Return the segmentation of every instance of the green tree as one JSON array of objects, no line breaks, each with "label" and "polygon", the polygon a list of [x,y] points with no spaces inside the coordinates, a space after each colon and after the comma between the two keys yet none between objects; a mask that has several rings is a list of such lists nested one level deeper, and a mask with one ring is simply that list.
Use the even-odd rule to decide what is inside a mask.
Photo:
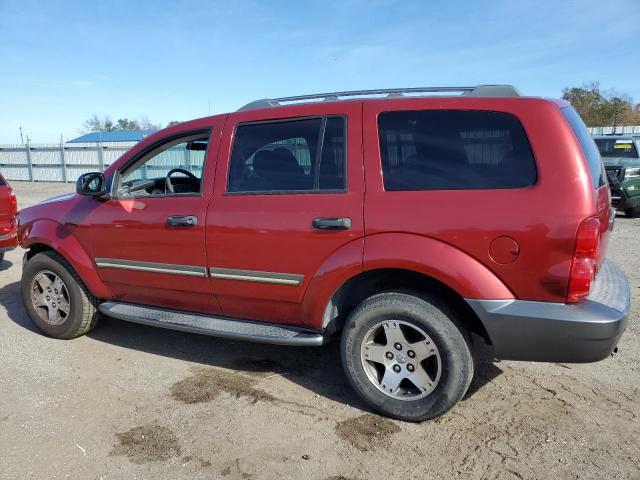
[{"label": "green tree", "polygon": [[593,82],[586,83],[581,87],[568,87],[563,90],[563,98],[569,101],[583,119],[588,126],[638,125],[640,125],[640,112],[634,106],[633,100],[629,95],[617,93],[613,91],[609,92],[602,92],[598,81]]},{"label": "green tree", "polygon": [[122,119],[118,119],[116,123],[116,129],[119,130],[139,130],[141,129],[139,123],[134,120],[130,120],[126,118]]},{"label": "green tree", "polygon": [[159,124],[154,124],[145,116],[140,117],[138,120],[131,120],[127,118],[120,118],[114,123],[108,115],[101,118],[95,114],[84,122],[82,132],[102,132],[118,130],[159,130],[163,127]]}]

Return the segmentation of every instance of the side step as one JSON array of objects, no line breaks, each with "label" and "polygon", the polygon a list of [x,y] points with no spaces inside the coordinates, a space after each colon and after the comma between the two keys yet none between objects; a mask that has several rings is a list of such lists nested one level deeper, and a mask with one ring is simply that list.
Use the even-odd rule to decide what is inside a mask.
[{"label": "side step", "polygon": [[164,328],[232,339],[261,343],[297,346],[321,346],[325,341],[325,337],[320,333],[281,325],[211,316],[202,314],[183,312],[131,304],[106,301],[99,306],[100,312],[107,316],[126,321]]}]

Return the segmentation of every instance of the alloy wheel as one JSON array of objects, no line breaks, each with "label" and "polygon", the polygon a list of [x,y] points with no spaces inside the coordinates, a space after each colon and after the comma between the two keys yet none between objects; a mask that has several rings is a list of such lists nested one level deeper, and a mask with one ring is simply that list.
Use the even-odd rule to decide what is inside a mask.
[{"label": "alloy wheel", "polygon": [[48,324],[53,325],[60,325],[68,318],[70,311],[70,299],[67,287],[59,276],[50,271],[46,270],[37,273],[33,278],[31,285],[31,299],[34,309],[42,320]]},{"label": "alloy wheel", "polygon": [[439,382],[442,370],[442,362],[437,346],[425,331],[413,323],[397,320],[384,320],[375,325],[365,334],[361,346],[361,361],[367,376],[373,385],[388,396],[400,400],[415,400],[425,397],[435,389]]}]

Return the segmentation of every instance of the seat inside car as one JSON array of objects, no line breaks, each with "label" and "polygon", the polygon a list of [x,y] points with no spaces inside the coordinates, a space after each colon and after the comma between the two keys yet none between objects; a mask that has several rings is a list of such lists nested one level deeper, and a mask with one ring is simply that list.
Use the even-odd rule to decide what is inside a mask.
[{"label": "seat inside car", "polygon": [[253,166],[255,176],[263,180],[270,190],[303,190],[311,188],[313,186],[308,184],[304,171],[292,153],[288,150],[284,148],[279,148],[272,151],[266,150],[261,150],[254,155]]}]

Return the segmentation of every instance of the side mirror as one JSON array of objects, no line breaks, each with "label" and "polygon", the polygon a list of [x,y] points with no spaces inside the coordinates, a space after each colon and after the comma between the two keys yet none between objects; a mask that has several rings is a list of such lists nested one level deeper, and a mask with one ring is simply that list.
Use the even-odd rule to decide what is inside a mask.
[{"label": "side mirror", "polygon": [[99,172],[91,172],[80,175],[76,183],[76,191],[79,195],[92,196],[103,196],[107,194],[105,177],[103,173]]}]

